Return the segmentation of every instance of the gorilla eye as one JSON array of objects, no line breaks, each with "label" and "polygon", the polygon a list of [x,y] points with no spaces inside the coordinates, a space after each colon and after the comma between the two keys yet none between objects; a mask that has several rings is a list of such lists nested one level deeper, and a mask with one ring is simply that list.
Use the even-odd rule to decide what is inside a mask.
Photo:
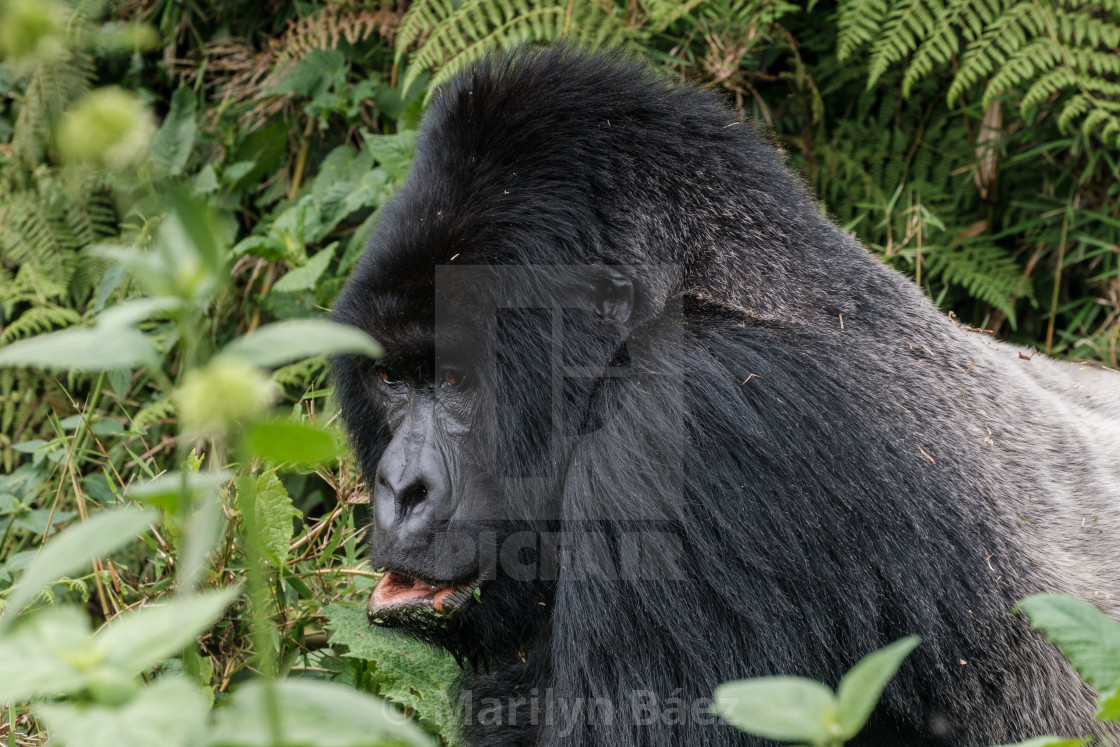
[{"label": "gorilla eye", "polygon": [[467,376],[466,372],[462,369],[454,366],[443,366],[440,370],[440,375],[439,377],[441,385],[453,387],[458,387],[462,385]]},{"label": "gorilla eye", "polygon": [[384,368],[378,367],[376,371],[381,380],[389,384],[395,384],[399,382],[398,378],[394,376],[391,372]]}]

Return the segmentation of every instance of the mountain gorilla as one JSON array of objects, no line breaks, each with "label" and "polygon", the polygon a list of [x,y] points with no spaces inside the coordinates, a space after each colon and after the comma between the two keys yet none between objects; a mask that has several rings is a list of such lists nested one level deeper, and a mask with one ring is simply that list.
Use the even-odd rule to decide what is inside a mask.
[{"label": "mountain gorilla", "polygon": [[834,684],[861,656],[909,634],[922,636],[855,745],[985,747],[1044,734],[1091,734],[1095,701],[1060,655],[1011,610],[1017,600],[1038,590],[1074,594],[1117,616],[1120,606],[1120,373],[1028,355],[944,318],[910,281],[884,266],[826,218],[762,133],[739,122],[710,91],[669,83],[633,61],[561,47],[494,57],[433,92],[407,182],[390,205],[333,314],[381,340],[387,353],[380,361],[345,356],[336,362],[337,395],[372,494],[372,567],[386,571],[368,604],[371,622],[403,629],[450,650],[464,666],[457,699],[468,738],[476,745],[759,745],[708,713],[713,688],[736,678],[787,673]]}]

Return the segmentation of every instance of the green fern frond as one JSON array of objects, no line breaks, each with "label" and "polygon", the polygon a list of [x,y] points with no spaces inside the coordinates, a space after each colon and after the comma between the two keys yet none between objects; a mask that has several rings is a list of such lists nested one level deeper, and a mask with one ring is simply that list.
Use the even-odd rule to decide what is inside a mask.
[{"label": "green fern frond", "polygon": [[931,247],[927,255],[926,268],[928,275],[963,287],[972,297],[987,303],[1003,312],[1011,325],[1015,327],[1014,303],[1016,298],[1033,296],[1033,288],[1012,257],[1003,249],[993,244],[978,242],[965,242],[960,244]]},{"label": "green fern frond", "polygon": [[930,39],[938,29],[946,27],[945,17],[949,13],[945,3],[938,0],[902,0],[894,5],[885,22],[880,24],[877,42],[874,46],[868,67],[868,87],[873,86],[892,64],[903,59],[918,46],[921,41]]},{"label": "green fern frond", "polygon": [[415,45],[402,85],[407,88],[423,70],[436,70],[429,90],[434,90],[458,70],[481,58],[489,51],[537,41],[547,42],[565,38],[574,39],[595,46],[621,45],[632,38],[632,33],[609,0],[568,0],[562,4],[551,0],[467,0],[461,4],[448,0],[416,0],[408,10],[398,30],[397,55],[399,60],[410,47]]},{"label": "green fern frond", "polygon": [[[946,68],[959,58],[959,66],[946,94],[951,103],[981,84],[983,105],[1008,95],[1018,95],[1020,114],[1028,120],[1039,107],[1054,101],[1059,111],[1059,125],[1065,128],[1080,122],[1082,129],[1109,144],[1120,125],[1113,107],[1120,78],[1120,0],[1097,2],[1086,0],[1058,0],[1042,3],[1032,0],[891,0],[883,5],[861,0],[842,0],[838,20],[841,29],[838,43],[841,59],[862,42],[872,41],[867,75],[870,89],[892,65],[910,58],[903,76],[902,91],[907,97],[915,85],[939,68]],[[1084,126],[1090,114],[1094,125]]]},{"label": "green fern frond", "polygon": [[163,397],[152,402],[142,408],[133,416],[130,429],[134,432],[144,432],[151,426],[163,420],[174,417],[176,410],[174,400],[169,397]]},{"label": "green fern frond", "polygon": [[682,17],[708,0],[646,0],[645,4],[650,14],[645,24],[649,33],[661,33]]},{"label": "green fern frond", "polygon": [[889,14],[888,0],[848,0],[840,4],[837,20],[838,35],[837,40],[837,56],[840,61],[844,61],[858,49],[869,43],[879,35],[883,18]]},{"label": "green fern frond", "polygon": [[90,89],[95,72],[92,58],[85,54],[76,52],[65,58],[51,61],[38,66],[28,82],[22,106],[14,124],[10,148],[10,156],[15,166],[30,170],[42,162],[50,139],[50,126],[67,107]]},{"label": "green fern frond", "polygon": [[25,311],[16,319],[5,326],[0,334],[0,344],[6,344],[41,333],[74,325],[81,321],[81,315],[72,309],[61,307],[31,307]]},{"label": "green fern frond", "polygon": [[50,412],[49,400],[41,395],[46,385],[46,380],[43,375],[26,369],[0,369],[0,462],[3,466],[4,473],[10,473],[15,466],[16,454],[10,446],[23,438],[28,429],[34,429]]},{"label": "green fern frond", "polygon": [[[8,266],[34,269],[37,279],[46,279],[70,291],[71,298],[76,302],[84,301],[97,283],[106,263],[83,252],[86,247],[117,235],[119,231],[117,213],[111,194],[97,177],[80,177],[70,174],[63,175],[46,166],[39,166],[30,173],[31,180],[25,185],[14,185],[9,182],[0,182],[0,262]],[[10,304],[5,304],[6,314],[11,314]]]},{"label": "green fern frond", "polygon": [[273,382],[284,388],[302,389],[307,387],[322,373],[326,370],[327,360],[323,357],[314,357],[276,369],[271,377]]},{"label": "green fern frond", "polygon": [[[903,78],[903,93],[908,96],[916,84],[930,74],[939,66],[950,64],[959,52],[962,38],[970,42],[981,36],[985,28],[999,16],[1006,4],[1006,0],[956,0],[935,19],[933,27],[914,49]],[[905,53],[896,59],[887,60],[889,65],[905,57]]]}]

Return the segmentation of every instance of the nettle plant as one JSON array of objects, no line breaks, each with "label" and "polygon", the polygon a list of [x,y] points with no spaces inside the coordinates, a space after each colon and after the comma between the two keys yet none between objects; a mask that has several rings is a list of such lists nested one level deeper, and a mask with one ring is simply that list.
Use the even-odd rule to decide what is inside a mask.
[{"label": "nettle plant", "polygon": [[[361,332],[317,317],[266,324],[221,346],[213,346],[205,319],[228,283],[232,235],[223,216],[203,202],[175,188],[143,152],[153,140],[167,158],[185,146],[165,129],[157,133],[144,106],[127,108],[125,120],[95,92],[61,122],[86,137],[71,157],[92,166],[128,171],[149,190],[134,206],[154,229],[136,246],[102,246],[96,250],[120,270],[107,274],[97,295],[107,300],[128,276],[144,294],[101,309],[88,325],[42,334],[0,348],[0,367],[26,367],[77,375],[105,376],[144,369],[162,395],[174,402],[180,428],[175,470],[128,487],[120,507],[91,514],[47,542],[0,601],[0,704],[7,704],[8,724],[14,724],[18,704],[26,703],[57,744],[126,745],[429,745],[432,739],[388,703],[344,685],[315,679],[278,678],[277,648],[267,587],[269,566],[282,567],[291,539],[294,508],[276,473],[287,464],[312,465],[336,459],[342,449],[336,433],[302,416],[280,417],[273,415],[274,385],[265,371],[301,359],[343,353],[380,354],[378,344]],[[73,583],[73,576],[126,544],[155,531],[172,543],[176,573],[173,593],[119,614],[94,633],[90,615],[79,605],[56,603],[55,585]],[[194,641],[243,596],[259,676],[243,683],[216,710],[205,660]],[[208,557],[224,533],[227,513],[244,548],[246,585],[216,588]],[[224,513],[220,490],[236,498]],[[75,439],[92,425],[80,416]]]},{"label": "nettle plant", "polygon": [[[842,678],[835,692],[820,682],[796,677],[761,677],[725,683],[716,689],[713,709],[727,721],[746,733],[803,747],[839,747],[862,731],[883,691],[908,654],[920,644],[920,638],[911,635],[865,657]],[[1120,624],[1087,602],[1057,594],[1036,594],[1021,600],[1016,609],[1028,615],[1032,625],[1060,648],[1084,681],[1100,693],[1100,705],[1096,715],[1101,721],[1120,721]],[[1002,747],[1082,747],[1092,740],[1049,735]]]},{"label": "nettle plant", "polygon": [[[40,335],[0,349],[0,365],[87,372],[148,369],[176,404],[181,428],[178,461],[182,468],[129,488],[125,497],[146,508],[123,506],[93,515],[49,541],[8,593],[0,620],[0,703],[32,702],[31,709],[60,743],[95,745],[314,744],[319,745],[430,744],[430,738],[386,703],[342,684],[306,679],[276,679],[277,666],[266,584],[267,565],[286,555],[292,532],[292,503],[275,474],[278,465],[320,463],[336,458],[341,450],[335,434],[312,422],[271,417],[273,385],[264,370],[305,358],[347,352],[378,356],[378,344],[361,332],[318,318],[269,323],[210,352],[199,320],[223,289],[229,252],[219,216],[202,203],[173,192],[163,199],[165,210],[148,250],[118,247],[103,250],[142,283],[149,296],[112,305],[96,316],[93,325]],[[260,679],[240,686],[227,704],[208,717],[213,696],[190,671],[194,643],[245,590],[236,586],[202,591],[209,555],[223,529],[219,490],[232,483],[246,554],[248,613]],[[159,603],[124,612],[93,634],[88,613],[78,606],[41,604],[53,600],[52,586],[153,528],[176,539],[176,592]],[[182,672],[140,677],[184,652]],[[171,322],[176,334],[157,336],[142,326],[153,318]],[[182,361],[175,381],[164,372],[163,360],[178,348]]]}]

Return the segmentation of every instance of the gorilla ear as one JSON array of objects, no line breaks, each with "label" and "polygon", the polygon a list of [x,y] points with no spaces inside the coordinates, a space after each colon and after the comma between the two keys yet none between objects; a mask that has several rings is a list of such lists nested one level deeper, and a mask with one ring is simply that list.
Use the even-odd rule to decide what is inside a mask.
[{"label": "gorilla ear", "polygon": [[620,324],[625,324],[630,320],[633,309],[635,293],[631,279],[616,267],[610,266],[603,266],[597,281],[592,301],[596,312],[602,317],[616,322]]}]

